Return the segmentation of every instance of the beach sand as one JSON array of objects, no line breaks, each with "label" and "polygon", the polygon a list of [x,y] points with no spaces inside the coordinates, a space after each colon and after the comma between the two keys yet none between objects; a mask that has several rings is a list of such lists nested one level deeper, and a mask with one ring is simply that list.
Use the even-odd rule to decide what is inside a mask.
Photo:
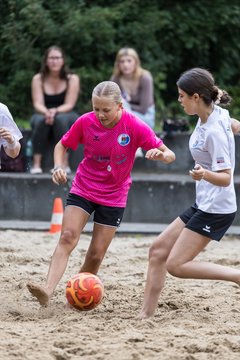
[{"label": "beach sand", "polygon": [[[86,312],[66,308],[65,286],[68,279],[78,271],[91,237],[87,234],[82,235],[79,244],[72,254],[65,274],[51,300],[49,307],[41,307],[28,291],[25,284],[29,281],[44,283],[51,255],[58,240],[58,235],[45,232],[11,231],[0,231],[0,270],[1,274],[0,311],[0,359],[13,360],[46,360],[50,359],[63,360],[77,359],[94,360],[203,360],[240,360],[240,288],[235,284],[226,282],[178,279],[169,275],[155,315],[152,319],[142,320],[136,318],[141,306],[147,267],[148,248],[155,236],[137,235],[127,236],[117,235],[111,245],[98,274],[105,285],[105,296],[101,304],[94,310]],[[200,259],[240,268],[240,239],[227,236],[220,243],[211,242],[207,249],[200,254]]]}]

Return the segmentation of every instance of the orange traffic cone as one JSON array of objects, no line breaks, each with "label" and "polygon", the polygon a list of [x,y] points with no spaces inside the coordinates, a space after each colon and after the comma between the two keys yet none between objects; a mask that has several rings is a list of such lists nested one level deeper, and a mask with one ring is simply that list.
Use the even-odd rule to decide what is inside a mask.
[{"label": "orange traffic cone", "polygon": [[51,224],[49,232],[52,233],[60,232],[62,227],[63,211],[63,206],[62,199],[60,198],[55,198],[54,201],[53,210],[51,220]]}]

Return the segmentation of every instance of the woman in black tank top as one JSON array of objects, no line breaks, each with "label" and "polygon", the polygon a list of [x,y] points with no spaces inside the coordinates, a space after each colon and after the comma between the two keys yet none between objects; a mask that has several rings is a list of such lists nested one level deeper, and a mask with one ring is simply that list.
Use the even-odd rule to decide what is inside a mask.
[{"label": "woman in black tank top", "polygon": [[[37,174],[42,173],[42,160],[48,146],[49,142],[55,145],[79,116],[75,109],[80,90],[80,80],[78,75],[69,72],[65,64],[64,54],[62,49],[56,46],[49,47],[44,56],[40,72],[34,75],[32,81],[32,96],[33,106],[35,111],[31,119],[33,151],[33,164],[30,170],[31,174]],[[70,172],[68,158],[66,158],[66,170]]]},{"label": "woman in black tank top", "polygon": [[44,93],[44,100],[45,104],[48,109],[53,108],[57,108],[61,105],[64,104],[65,97],[67,92],[67,89],[58,94],[51,95]]}]

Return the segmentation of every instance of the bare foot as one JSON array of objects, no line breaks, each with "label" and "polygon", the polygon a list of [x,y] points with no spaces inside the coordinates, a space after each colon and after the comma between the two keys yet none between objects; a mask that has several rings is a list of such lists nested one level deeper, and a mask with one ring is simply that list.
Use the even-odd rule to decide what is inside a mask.
[{"label": "bare foot", "polygon": [[44,287],[32,283],[28,283],[27,286],[28,289],[31,294],[35,297],[36,297],[40,304],[41,305],[48,305],[48,304],[50,297],[46,290],[45,291]]},{"label": "bare foot", "polygon": [[139,312],[138,318],[142,320],[148,319],[149,318],[153,316],[153,314],[147,314],[143,312],[141,312],[140,314]]},{"label": "bare foot", "polygon": [[139,314],[138,313],[138,318],[144,320],[144,319],[148,319],[154,316],[155,310],[156,310],[155,307],[151,306],[153,307],[147,307],[143,306]]}]

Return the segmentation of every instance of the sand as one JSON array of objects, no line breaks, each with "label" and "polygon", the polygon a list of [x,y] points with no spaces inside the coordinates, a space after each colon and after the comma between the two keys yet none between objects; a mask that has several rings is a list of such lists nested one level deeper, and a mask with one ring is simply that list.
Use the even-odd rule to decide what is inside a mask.
[{"label": "sand", "polygon": [[[49,261],[58,239],[58,235],[44,232],[9,231],[0,231],[0,269],[1,273],[0,312],[0,359],[48,360],[52,359],[61,360],[76,359],[93,360],[156,360],[195,360],[236,360],[240,360],[240,288],[232,283],[216,281],[183,280],[168,276],[166,286],[160,299],[156,314],[152,319],[142,320],[137,318],[142,300],[147,264],[148,248],[155,236],[138,235],[125,237],[118,235],[112,243],[101,267],[99,274],[105,286],[105,296],[101,304],[89,313],[66,308],[65,285],[68,279],[77,272],[91,238],[85,233],[71,256],[67,270],[47,308],[41,307],[26,289],[27,281],[43,282],[47,273]],[[226,236],[220,244],[212,242],[206,250],[198,258],[240,268],[240,239]]]}]

